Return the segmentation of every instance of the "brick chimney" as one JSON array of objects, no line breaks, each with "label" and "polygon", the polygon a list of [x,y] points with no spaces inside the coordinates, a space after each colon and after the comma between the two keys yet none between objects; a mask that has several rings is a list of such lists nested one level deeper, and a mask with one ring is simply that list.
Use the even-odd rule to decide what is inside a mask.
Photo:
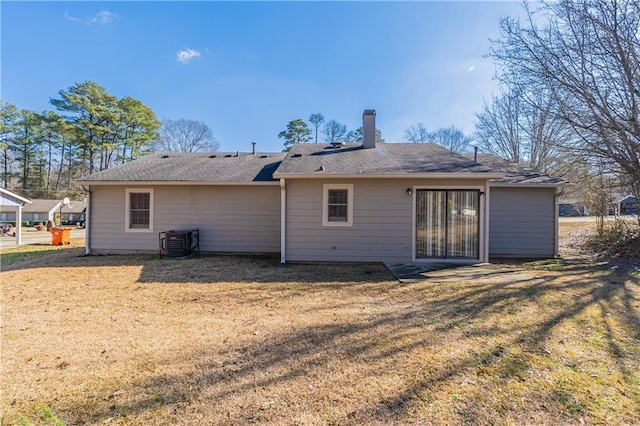
[{"label": "brick chimney", "polygon": [[375,110],[364,110],[363,115],[363,140],[362,147],[366,149],[371,148],[375,148],[376,144],[375,119],[376,114]]}]

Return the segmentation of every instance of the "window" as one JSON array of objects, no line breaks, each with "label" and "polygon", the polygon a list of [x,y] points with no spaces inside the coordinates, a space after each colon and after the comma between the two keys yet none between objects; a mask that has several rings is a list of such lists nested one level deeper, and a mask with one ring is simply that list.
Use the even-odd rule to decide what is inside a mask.
[{"label": "window", "polygon": [[430,258],[459,259],[479,259],[480,223],[478,213],[480,209],[480,190],[460,190],[418,189],[416,197],[415,248],[415,258],[420,259]]},{"label": "window", "polygon": [[325,184],[323,187],[323,226],[353,226],[353,184]]},{"label": "window", "polygon": [[153,189],[138,189],[132,188],[126,190],[126,206],[125,217],[126,223],[125,231],[130,232],[153,232]]}]

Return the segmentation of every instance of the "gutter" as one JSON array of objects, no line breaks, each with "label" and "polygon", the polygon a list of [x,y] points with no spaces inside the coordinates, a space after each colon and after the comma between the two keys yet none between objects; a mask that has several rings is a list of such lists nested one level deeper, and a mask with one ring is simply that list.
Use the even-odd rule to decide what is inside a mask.
[{"label": "gutter", "polygon": [[503,187],[512,188],[561,188],[571,184],[565,183],[510,183],[500,182],[498,183],[490,182],[490,186],[494,188],[505,188]]},{"label": "gutter", "polygon": [[105,185],[114,186],[150,185],[153,186],[275,186],[279,185],[278,180],[272,181],[254,181],[232,182],[213,182],[179,181],[145,181],[141,180],[133,181],[97,181],[79,180],[73,182],[81,185],[85,184],[95,186]]},{"label": "gutter", "polygon": [[379,179],[419,179],[421,178],[428,179],[498,179],[506,177],[504,173],[475,173],[471,172],[465,173],[408,173],[386,174],[371,174],[363,173],[359,174],[355,173],[350,174],[340,173],[335,174],[318,171],[312,174],[274,173],[273,177],[277,179],[291,178],[302,179],[325,179],[329,178],[350,179],[370,179],[374,178]]}]

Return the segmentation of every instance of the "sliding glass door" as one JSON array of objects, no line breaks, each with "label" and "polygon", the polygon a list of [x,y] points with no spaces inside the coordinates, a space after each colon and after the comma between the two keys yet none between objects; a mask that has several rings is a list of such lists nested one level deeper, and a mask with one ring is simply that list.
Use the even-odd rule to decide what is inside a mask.
[{"label": "sliding glass door", "polygon": [[416,195],[416,258],[421,259],[427,258],[458,259],[479,259],[479,212],[480,190],[424,190],[418,189]]}]

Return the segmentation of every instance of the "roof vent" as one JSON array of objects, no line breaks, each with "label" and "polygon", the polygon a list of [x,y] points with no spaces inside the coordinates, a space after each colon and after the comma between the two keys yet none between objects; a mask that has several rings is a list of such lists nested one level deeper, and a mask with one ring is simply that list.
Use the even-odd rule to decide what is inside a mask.
[{"label": "roof vent", "polygon": [[211,155],[207,158],[217,158],[217,155]]},{"label": "roof vent", "polygon": [[230,154],[228,154],[223,157],[228,158],[232,157],[232,155]]},{"label": "roof vent", "polygon": [[324,165],[320,165],[320,166],[317,171],[324,172],[326,170]]},{"label": "roof vent", "polygon": [[160,157],[164,159],[169,158],[169,155],[168,154],[165,154]]},{"label": "roof vent", "polygon": [[261,155],[260,158],[268,158],[268,155]]},{"label": "roof vent", "polygon": [[297,154],[293,154],[292,157],[297,158],[301,157],[303,155],[299,153],[295,153]]},{"label": "roof vent", "polygon": [[343,142],[337,141],[333,142],[331,142],[331,146],[334,148],[340,148],[344,145]]}]

